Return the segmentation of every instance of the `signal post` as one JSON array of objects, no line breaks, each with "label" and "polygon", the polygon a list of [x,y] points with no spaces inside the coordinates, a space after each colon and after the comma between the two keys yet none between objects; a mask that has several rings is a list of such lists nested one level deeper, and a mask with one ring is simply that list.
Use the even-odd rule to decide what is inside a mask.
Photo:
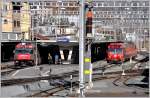
[{"label": "signal post", "polygon": [[85,42],[85,48],[84,63],[84,78],[85,82],[89,82],[88,83],[87,87],[86,85],[87,89],[88,89],[93,87],[92,76],[92,70],[93,66],[92,68],[91,57],[91,45],[93,41],[92,28],[92,20],[93,16],[92,7],[89,2],[88,5],[85,6],[85,11],[86,9],[85,13],[86,17],[86,21],[85,22],[86,26],[85,30],[86,32],[85,39],[86,37]]},{"label": "signal post", "polygon": [[79,87],[80,97],[84,97],[84,93],[85,87],[86,89],[85,83],[88,82],[89,84],[89,86],[86,87],[91,87],[93,86],[92,79],[92,72],[91,55],[91,44],[93,39],[92,34],[92,18],[93,14],[91,8],[93,7],[89,7],[91,3],[91,1],[85,4],[85,0],[81,0],[81,4],[80,11],[81,20],[79,38],[79,51],[80,49],[79,54],[79,80],[80,82]]}]

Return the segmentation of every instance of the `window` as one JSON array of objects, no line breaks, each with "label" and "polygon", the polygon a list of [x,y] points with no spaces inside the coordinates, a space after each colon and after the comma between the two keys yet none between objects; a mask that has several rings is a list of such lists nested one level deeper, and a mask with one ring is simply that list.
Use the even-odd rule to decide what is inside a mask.
[{"label": "window", "polygon": [[20,21],[18,21],[14,20],[13,25],[14,23],[14,27],[20,27]]},{"label": "window", "polygon": [[43,3],[41,2],[39,2],[39,5],[43,5]]},{"label": "window", "polygon": [[5,7],[5,11],[9,10],[8,9],[7,5],[3,6]]},{"label": "window", "polygon": [[30,1],[29,5],[33,5],[33,1],[32,4]]},{"label": "window", "polygon": [[121,6],[125,6],[126,5],[126,1],[122,1],[121,4]]},{"label": "window", "polygon": [[31,9],[37,9],[37,6],[31,6]]},{"label": "window", "polygon": [[39,6],[40,9],[42,9],[42,6]]},{"label": "window", "polygon": [[15,52],[17,54],[21,53],[24,54],[28,53],[33,54],[33,50],[31,49],[16,49]]},{"label": "window", "polygon": [[147,5],[146,4],[146,2],[143,2],[143,6]]},{"label": "window", "polygon": [[8,24],[8,23],[7,19],[4,19],[4,24]]},{"label": "window", "polygon": [[118,1],[116,1],[115,4],[115,6],[120,6],[120,2]]},{"label": "window", "polygon": [[113,53],[114,54],[118,53],[122,53],[122,49],[120,48],[115,49],[117,48],[109,48],[108,51]]},{"label": "window", "polygon": [[17,5],[21,5],[20,2],[17,2]]},{"label": "window", "polygon": [[108,3],[106,2],[102,3],[105,5],[103,6],[108,6]]},{"label": "window", "polygon": [[133,4],[133,6],[137,6],[137,2],[133,2],[132,6]]},{"label": "window", "polygon": [[16,20],[14,20],[13,25],[14,23],[14,27],[16,27]]},{"label": "window", "polygon": [[73,6],[74,5],[71,1],[69,4],[69,6]]},{"label": "window", "polygon": [[53,2],[52,5],[55,6],[56,6],[56,2]]},{"label": "window", "polygon": [[20,21],[17,21],[17,27],[20,27]]},{"label": "window", "polygon": [[100,2],[99,1],[98,6],[102,6],[102,3]]},{"label": "window", "polygon": [[34,2],[34,5],[39,5],[39,2]]},{"label": "window", "polygon": [[68,4],[69,3],[65,2],[64,1],[63,6],[68,6]]},{"label": "window", "polygon": [[149,1],[145,1],[145,6],[148,6],[149,8],[149,3],[150,5]]},{"label": "window", "polygon": [[50,5],[50,3],[48,2],[46,2],[46,5]]}]

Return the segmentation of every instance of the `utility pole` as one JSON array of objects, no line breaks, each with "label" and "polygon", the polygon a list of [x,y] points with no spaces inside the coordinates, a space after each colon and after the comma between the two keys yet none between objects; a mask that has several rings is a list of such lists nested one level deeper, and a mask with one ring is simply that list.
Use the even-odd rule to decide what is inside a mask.
[{"label": "utility pole", "polygon": [[80,21],[81,22],[80,25],[79,40],[79,74],[80,82],[79,87],[80,93],[80,97],[84,97],[84,87],[85,89],[84,80],[84,31],[85,33],[84,26],[84,7],[85,3],[84,5],[85,1],[86,0],[81,0],[80,11],[80,18],[81,16]]},{"label": "utility pole", "polygon": [[1,0],[0,5],[0,66],[1,64],[1,46],[2,34],[2,12],[3,0]]},{"label": "utility pole", "polygon": [[[36,68],[38,63],[38,56],[37,57],[38,49],[37,49],[38,47],[37,47],[37,33],[39,33],[39,32],[36,32],[36,34],[33,34],[36,35],[36,40],[35,41],[36,42]],[[38,18],[37,18],[37,25],[36,26],[38,25],[39,26],[39,21]],[[38,16],[37,17],[38,17]],[[38,30],[39,31],[39,30]]]}]

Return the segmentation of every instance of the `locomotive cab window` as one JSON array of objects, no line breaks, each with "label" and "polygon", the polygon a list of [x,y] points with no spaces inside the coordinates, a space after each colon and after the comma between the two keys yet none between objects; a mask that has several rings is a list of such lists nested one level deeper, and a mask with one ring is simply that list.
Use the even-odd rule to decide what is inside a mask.
[{"label": "locomotive cab window", "polygon": [[16,54],[23,53],[23,54],[28,53],[33,54],[33,50],[29,49],[24,50],[26,49],[18,49],[16,50],[15,51]]},{"label": "locomotive cab window", "polygon": [[121,48],[115,49],[109,48],[108,51],[114,53],[121,53],[122,51],[122,49]]}]

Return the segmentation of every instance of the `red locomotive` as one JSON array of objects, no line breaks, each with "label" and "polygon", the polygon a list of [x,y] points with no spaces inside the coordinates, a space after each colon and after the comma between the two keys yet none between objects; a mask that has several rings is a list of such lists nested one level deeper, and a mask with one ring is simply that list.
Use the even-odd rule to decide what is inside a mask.
[{"label": "red locomotive", "polygon": [[128,59],[131,58],[135,57],[137,55],[137,51],[136,46],[132,43],[131,42],[129,43],[130,42],[124,43],[120,43],[122,42],[118,43],[110,43],[108,46],[107,56],[107,60],[108,64],[110,62],[123,62]]},{"label": "red locomotive", "polygon": [[[27,64],[34,65],[36,62],[36,48],[34,44],[30,43],[20,43],[16,45],[14,52],[14,64],[16,65]],[[39,53],[37,50],[37,64],[40,64],[40,58],[39,60],[40,56],[39,58]]]}]

